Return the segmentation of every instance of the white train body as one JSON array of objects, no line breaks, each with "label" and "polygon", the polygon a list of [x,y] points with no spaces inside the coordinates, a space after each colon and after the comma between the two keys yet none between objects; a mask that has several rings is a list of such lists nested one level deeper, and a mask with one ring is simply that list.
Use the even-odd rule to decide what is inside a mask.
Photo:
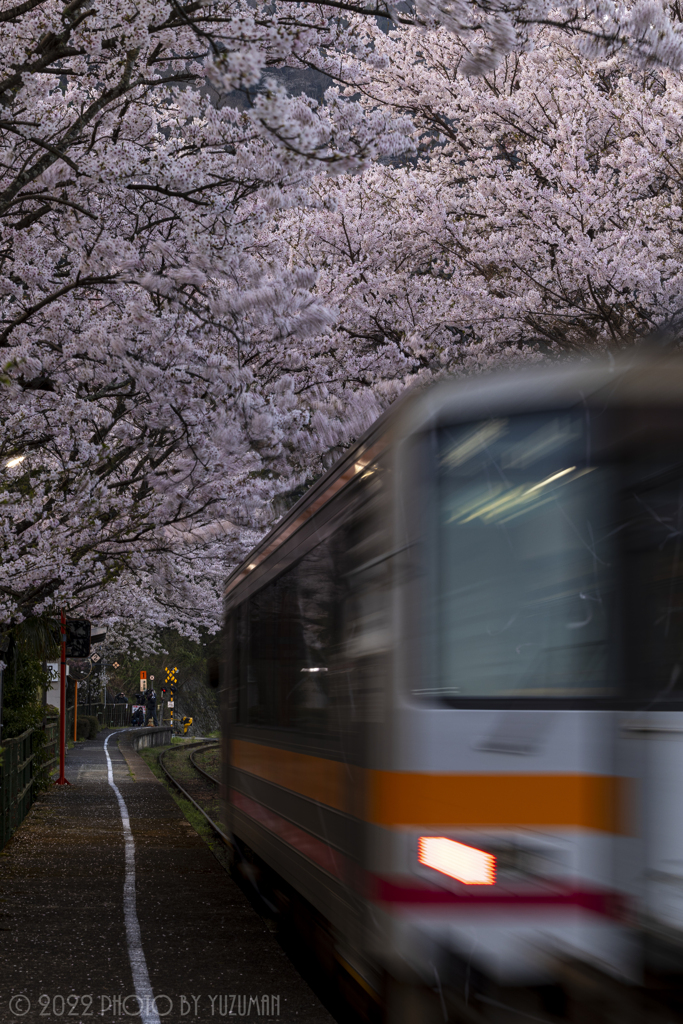
[{"label": "white train body", "polygon": [[579,964],[625,986],[640,986],[654,970],[670,973],[683,939],[683,365],[677,360],[636,355],[618,364],[573,364],[439,385],[404,399],[298,503],[231,578],[226,589],[228,656],[226,746],[229,826],[238,846],[301,894],[329,924],[339,961],[366,986],[380,992],[383,976],[447,996],[485,1006],[490,986],[523,988],[557,982],[567,964]]}]

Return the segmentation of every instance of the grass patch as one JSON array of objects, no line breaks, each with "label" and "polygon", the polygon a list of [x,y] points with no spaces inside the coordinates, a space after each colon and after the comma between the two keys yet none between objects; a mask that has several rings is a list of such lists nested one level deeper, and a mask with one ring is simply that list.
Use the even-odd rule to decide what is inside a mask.
[{"label": "grass patch", "polygon": [[221,750],[217,747],[213,747],[195,755],[195,760],[199,767],[203,769],[216,778],[220,778],[221,772]]},{"label": "grass patch", "polygon": [[229,851],[225,844],[216,834],[208,823],[191,802],[184,797],[169,781],[159,763],[159,756],[169,749],[168,745],[159,747],[145,748],[138,751],[154,774],[162,783],[168,791],[186,819],[190,823],[197,833],[206,843],[224,868],[229,871],[230,867]]}]

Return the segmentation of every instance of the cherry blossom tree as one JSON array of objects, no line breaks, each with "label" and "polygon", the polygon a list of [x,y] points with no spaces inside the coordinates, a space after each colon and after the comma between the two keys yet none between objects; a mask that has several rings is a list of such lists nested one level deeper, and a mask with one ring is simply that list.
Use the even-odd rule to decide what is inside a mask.
[{"label": "cherry blossom tree", "polygon": [[444,372],[471,372],[495,363],[556,353],[627,344],[679,319],[683,303],[683,77],[673,69],[638,70],[624,57],[586,57],[558,30],[544,30],[531,53],[511,54],[487,76],[471,76],[467,42],[441,30],[383,32],[359,20],[351,27],[358,40],[357,52],[338,65],[338,78],[370,108],[399,111],[413,120],[414,158],[399,165],[374,166],[361,174],[338,178],[318,177],[310,189],[308,206],[291,211],[280,227],[283,260],[287,253],[291,266],[318,266],[320,299],[340,310],[334,334],[339,367],[348,365],[348,351],[364,351],[374,374],[389,378],[378,362],[392,361],[397,382]]},{"label": "cherry blossom tree", "polygon": [[98,615],[128,614],[134,606],[151,622],[194,625],[216,615],[217,581],[271,515],[271,498],[305,478],[325,447],[369,423],[378,408],[353,394],[333,398],[317,380],[315,348],[300,349],[332,320],[311,291],[311,269],[290,271],[257,245],[257,235],[278,211],[295,201],[317,163],[342,172],[406,145],[400,122],[342,99],[322,109],[305,97],[291,99],[275,81],[249,97],[246,111],[224,102],[232,90],[258,82],[264,67],[292,55],[325,26],[318,13],[256,16],[247,5],[89,4],[77,2],[4,5],[0,15],[0,341],[3,352],[0,430],[1,620],[38,613],[62,604]]},{"label": "cherry blossom tree", "polygon": [[[539,0],[425,0],[398,8],[386,0],[326,0],[326,4],[118,0],[0,0],[0,530],[0,620],[6,621],[68,605],[69,611],[188,629],[215,621],[218,586],[228,566],[278,513],[278,497],[308,482],[339,447],[358,434],[406,383],[472,359],[507,358],[512,320],[528,331],[540,302],[531,301],[508,240],[538,199],[542,161],[571,150],[572,120],[591,98],[633,93],[648,113],[646,94],[666,98],[683,54],[677,9],[642,2],[623,7],[595,1],[582,10]],[[591,61],[603,62],[560,118],[549,95],[546,127],[530,109],[534,72],[541,88],[548,23],[572,46],[575,72],[555,68],[575,85]],[[318,68],[339,82],[321,106],[306,96],[290,97],[269,69]],[[518,171],[526,117],[534,121],[541,170]],[[630,150],[610,141],[606,158],[624,178]],[[633,86],[614,86],[623,62],[665,70],[634,72]],[[431,156],[414,167],[390,166],[412,147]],[[532,240],[541,265],[555,242],[545,243],[539,227]],[[670,234],[647,242],[666,264]],[[589,116],[581,152],[596,153]],[[638,175],[650,173],[632,136]],[[519,236],[518,262],[527,256],[527,235]],[[608,287],[630,288],[626,275]],[[553,341],[555,329],[532,327]],[[663,274],[673,297],[673,270]],[[537,288],[550,294],[547,273]]]}]

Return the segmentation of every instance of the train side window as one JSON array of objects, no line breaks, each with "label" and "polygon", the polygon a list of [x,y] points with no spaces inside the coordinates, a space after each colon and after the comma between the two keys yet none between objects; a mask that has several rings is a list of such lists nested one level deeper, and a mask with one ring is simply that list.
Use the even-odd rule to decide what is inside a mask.
[{"label": "train side window", "polygon": [[340,641],[340,586],[335,573],[334,547],[336,538],[332,537],[315,548],[295,565],[251,598],[248,605],[247,712],[249,724],[307,728],[317,731],[326,731],[329,714],[329,678]]},{"label": "train side window", "polygon": [[310,550],[304,557],[245,601],[235,612],[233,675],[239,690],[237,719],[241,724],[295,729],[313,733],[339,733],[351,719],[376,715],[379,697],[373,679],[380,678],[378,672],[368,673],[368,665],[376,663],[388,646],[386,623],[386,566],[371,564],[383,540],[372,501],[367,502],[333,534]]}]

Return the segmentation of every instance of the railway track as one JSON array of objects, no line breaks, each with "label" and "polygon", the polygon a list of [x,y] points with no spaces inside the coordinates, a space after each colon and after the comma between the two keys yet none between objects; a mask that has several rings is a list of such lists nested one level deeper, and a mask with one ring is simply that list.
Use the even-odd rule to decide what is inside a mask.
[{"label": "railway track", "polygon": [[[219,744],[203,741],[174,745],[159,754],[158,763],[165,777],[202,816],[231,855],[225,865],[230,865],[232,876],[256,911],[268,925],[269,930],[276,932],[279,943],[287,956],[339,1024],[379,1024],[379,1014],[376,1004],[345,970],[341,970],[329,935],[320,926],[317,913],[307,904],[298,900],[297,895],[283,880],[277,880],[275,888],[288,895],[282,906],[269,890],[273,879],[265,866],[244,860],[243,852],[237,851],[220,825],[219,780],[209,769],[215,765],[200,764],[203,755],[219,750]],[[235,871],[235,853],[237,853],[237,867]]]},{"label": "railway track", "polygon": [[[228,847],[232,846],[228,837],[216,820],[219,815],[219,779],[199,765],[196,760],[196,756],[206,751],[217,749],[219,745],[218,741],[212,742],[201,741],[196,743],[173,746],[159,755],[158,763],[167,778],[199,812],[218,836]],[[187,770],[188,764],[192,769]]]},{"label": "railway track", "polygon": [[216,749],[218,746],[218,740],[215,743],[207,744],[194,750],[189,756],[189,760],[198,772],[207,779],[217,785],[220,785],[220,780],[197,764],[195,759],[195,755],[206,750]]}]

